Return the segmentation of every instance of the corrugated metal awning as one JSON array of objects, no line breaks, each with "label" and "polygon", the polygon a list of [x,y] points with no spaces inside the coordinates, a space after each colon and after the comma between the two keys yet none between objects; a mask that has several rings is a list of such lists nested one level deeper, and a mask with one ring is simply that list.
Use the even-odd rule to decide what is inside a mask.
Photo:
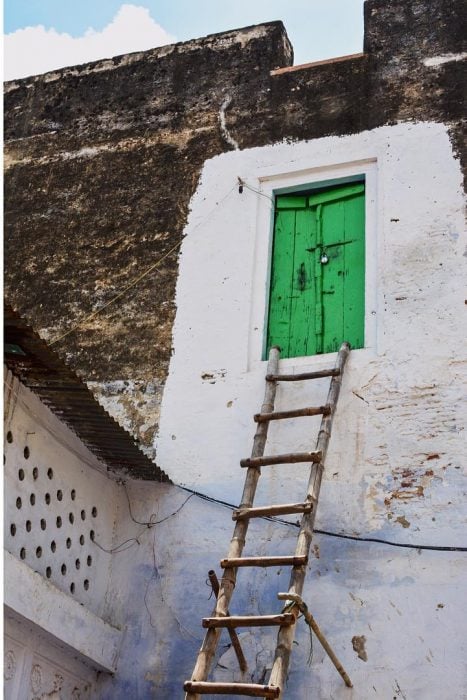
[{"label": "corrugated metal awning", "polygon": [[169,482],[167,475],[143,453],[131,435],[120,426],[97,401],[86,385],[37,334],[27,322],[9,305],[4,306],[4,330],[5,364],[23,384],[39,396],[43,403],[79,437],[89,450],[113,472],[139,479]]}]

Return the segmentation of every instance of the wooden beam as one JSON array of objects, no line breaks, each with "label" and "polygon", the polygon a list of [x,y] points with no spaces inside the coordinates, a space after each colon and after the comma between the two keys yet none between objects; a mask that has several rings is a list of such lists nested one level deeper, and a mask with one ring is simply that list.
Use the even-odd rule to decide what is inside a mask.
[{"label": "wooden beam", "polygon": [[242,557],[238,558],[222,559],[220,563],[222,568],[254,566],[262,567],[277,566],[302,566],[306,565],[308,561],[308,557],[304,556],[299,557],[293,556],[266,556],[262,557]]},{"label": "wooden beam", "polygon": [[330,406],[321,406],[317,407],[309,407],[286,411],[274,412],[267,414],[254,414],[254,421],[258,423],[274,420],[288,419],[293,418],[306,416],[325,415],[329,414],[330,410]]},{"label": "wooden beam", "polygon": [[294,602],[302,613],[307,623],[311,628],[317,637],[338,672],[341,676],[347,687],[353,687],[352,683],[348,675],[332,649],[307,606],[299,595],[288,592],[289,593],[278,593],[277,595],[278,599]]},{"label": "wooden beam", "polygon": [[316,463],[321,461],[321,454],[320,450],[315,452],[291,453],[277,455],[265,456],[243,459],[240,462],[241,467],[246,468],[257,468],[263,466],[294,463],[305,463],[309,462]]},{"label": "wooden beam", "polygon": [[331,369],[327,369],[319,371],[293,374],[275,374],[271,373],[266,375],[266,380],[271,382],[282,381],[300,381],[337,376],[338,376],[340,371],[338,367]]},{"label": "wooden beam", "polygon": [[[240,670],[244,673],[248,670],[248,666],[237,634],[233,628],[228,630],[232,645],[234,650],[239,664]],[[208,573],[208,577],[215,596],[218,597],[219,591],[219,582],[215,571],[211,570]]]},{"label": "wooden beam", "polygon": [[186,681],[184,685],[184,689],[187,693],[194,694],[209,694],[240,695],[253,697],[272,698],[278,698],[280,693],[280,689],[269,685],[263,685],[248,683],[224,683],[206,682]]},{"label": "wooden beam", "polygon": [[241,507],[232,513],[232,520],[238,520],[244,518],[266,517],[271,516],[287,514],[302,513],[309,512],[313,509],[314,505],[311,501],[300,503],[284,504],[266,506],[251,508],[245,508]]},{"label": "wooden beam", "polygon": [[275,615],[249,616],[237,616],[219,617],[203,618],[202,625],[205,628],[257,627],[270,626],[286,626],[295,623],[295,614],[284,613]]}]

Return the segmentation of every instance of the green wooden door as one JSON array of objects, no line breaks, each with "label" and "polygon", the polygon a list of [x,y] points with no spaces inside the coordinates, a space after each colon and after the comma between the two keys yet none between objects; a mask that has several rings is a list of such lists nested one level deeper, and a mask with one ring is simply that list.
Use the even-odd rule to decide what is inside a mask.
[{"label": "green wooden door", "polygon": [[365,253],[364,230],[364,183],[337,186],[307,195],[281,195],[276,198],[276,208],[269,309],[267,346],[280,345],[283,357],[305,356],[335,351],[345,339],[355,348],[364,347],[364,271]]}]

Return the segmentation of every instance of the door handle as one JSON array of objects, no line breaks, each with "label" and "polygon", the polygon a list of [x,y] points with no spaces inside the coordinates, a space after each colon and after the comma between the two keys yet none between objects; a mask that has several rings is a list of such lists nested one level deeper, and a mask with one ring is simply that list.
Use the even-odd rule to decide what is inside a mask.
[{"label": "door handle", "polygon": [[346,245],[355,242],[355,239],[351,239],[353,240],[350,240],[339,242],[334,243],[321,246],[322,247],[318,246],[304,249],[308,252],[313,252],[320,248],[321,248],[322,251],[326,251],[327,249],[343,245]]}]

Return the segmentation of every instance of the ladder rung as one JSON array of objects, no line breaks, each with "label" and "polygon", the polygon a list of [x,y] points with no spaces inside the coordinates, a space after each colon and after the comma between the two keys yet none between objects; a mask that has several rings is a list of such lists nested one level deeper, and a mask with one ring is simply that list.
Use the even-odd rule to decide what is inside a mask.
[{"label": "ladder rung", "polygon": [[280,688],[276,686],[262,685],[250,683],[224,683],[208,682],[186,681],[184,687],[185,692],[196,694],[211,694],[240,695],[267,698],[278,698],[280,694]]},{"label": "ladder rung", "polygon": [[285,504],[268,506],[251,508],[240,508],[233,511],[232,518],[234,520],[249,518],[269,516],[299,513],[308,513],[312,511],[313,507],[313,503],[309,501],[301,503]]},{"label": "ladder rung", "polygon": [[276,412],[261,414],[254,414],[254,421],[258,423],[276,420],[306,416],[325,415],[329,415],[330,411],[329,404],[324,406],[314,407],[310,407],[286,411]]},{"label": "ladder rung", "polygon": [[318,371],[298,374],[270,374],[266,375],[266,381],[298,381],[314,379],[332,376],[339,376],[340,370],[335,368]]},{"label": "ladder rung", "polygon": [[292,453],[279,455],[242,459],[240,462],[241,467],[258,467],[270,465],[293,463],[309,462],[318,463],[321,459],[322,454],[319,450],[318,452]]},{"label": "ladder rung", "polygon": [[202,625],[204,628],[241,627],[284,626],[288,626],[295,623],[296,617],[291,613],[283,613],[276,615],[250,616],[239,616],[219,617],[203,618]]},{"label": "ladder rung", "polygon": [[302,556],[276,556],[254,557],[227,558],[221,560],[220,564],[222,568],[233,568],[247,566],[257,566],[261,567],[289,565],[292,566],[299,566],[306,565],[308,561],[308,557],[304,555]]}]

